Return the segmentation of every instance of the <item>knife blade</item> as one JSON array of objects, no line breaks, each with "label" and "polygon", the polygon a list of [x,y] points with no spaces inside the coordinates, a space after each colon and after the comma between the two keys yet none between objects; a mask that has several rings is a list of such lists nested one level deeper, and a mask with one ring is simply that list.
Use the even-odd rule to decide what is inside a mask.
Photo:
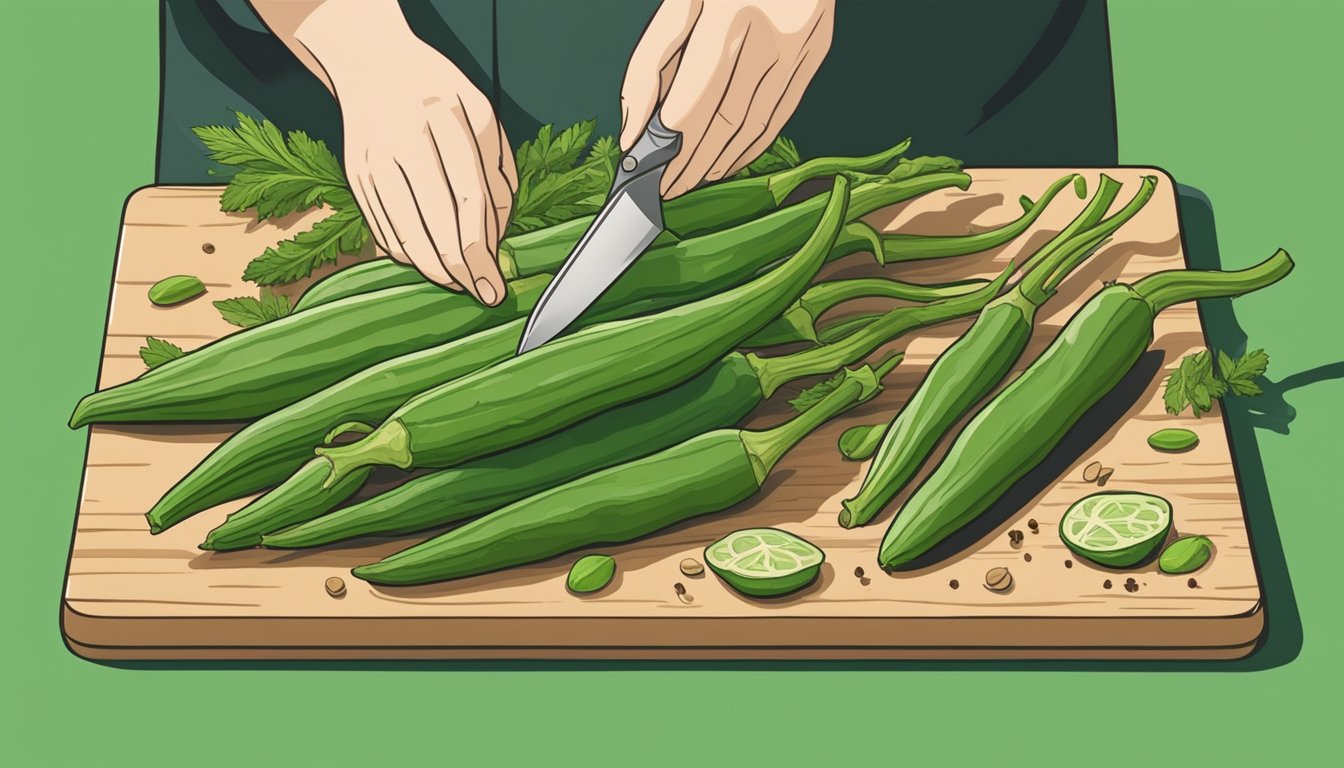
[{"label": "knife blade", "polygon": [[659,192],[663,171],[680,149],[681,134],[666,128],[656,113],[631,150],[620,158],[607,201],[541,296],[529,317],[518,347],[518,355],[534,349],[557,337],[593,304],[639,257],[664,229],[661,198]]}]

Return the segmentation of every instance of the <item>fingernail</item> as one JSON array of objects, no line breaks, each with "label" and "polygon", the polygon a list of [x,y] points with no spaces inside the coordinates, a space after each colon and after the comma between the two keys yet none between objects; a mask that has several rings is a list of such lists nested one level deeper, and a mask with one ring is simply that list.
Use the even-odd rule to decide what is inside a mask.
[{"label": "fingernail", "polygon": [[498,295],[495,288],[489,281],[484,278],[477,278],[475,282],[476,291],[482,302],[492,306],[496,304],[498,300]]}]

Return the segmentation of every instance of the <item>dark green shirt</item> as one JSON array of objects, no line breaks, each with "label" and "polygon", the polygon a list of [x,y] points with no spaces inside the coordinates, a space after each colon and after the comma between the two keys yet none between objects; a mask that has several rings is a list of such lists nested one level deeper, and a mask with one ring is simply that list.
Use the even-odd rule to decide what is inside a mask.
[{"label": "dark green shirt", "polygon": [[[838,0],[832,49],[783,134],[795,140],[803,156],[873,153],[911,135],[918,153],[952,155],[971,165],[1106,166],[1117,162],[1115,115],[1105,4],[1100,0]],[[659,0],[402,0],[403,11],[416,34],[447,56],[491,98],[510,138],[516,143],[532,136],[543,122],[564,125],[596,116],[599,134],[615,134],[619,128],[619,92],[627,60]],[[325,89],[265,27],[244,0],[163,0],[163,71],[157,180],[161,183],[208,183],[208,162],[190,127],[205,124],[231,124],[234,109],[268,118],[284,129],[301,129],[325,140],[340,154],[340,111]]]}]

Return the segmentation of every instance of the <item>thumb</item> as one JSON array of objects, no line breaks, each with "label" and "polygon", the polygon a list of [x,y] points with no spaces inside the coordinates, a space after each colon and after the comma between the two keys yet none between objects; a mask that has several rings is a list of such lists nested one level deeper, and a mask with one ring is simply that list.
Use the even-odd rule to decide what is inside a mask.
[{"label": "thumb", "polygon": [[667,0],[659,6],[629,60],[621,92],[622,122],[619,144],[624,152],[630,149],[653,115],[663,90],[662,80],[667,69],[675,70],[675,62],[690,33],[699,12],[700,3],[689,0]]}]

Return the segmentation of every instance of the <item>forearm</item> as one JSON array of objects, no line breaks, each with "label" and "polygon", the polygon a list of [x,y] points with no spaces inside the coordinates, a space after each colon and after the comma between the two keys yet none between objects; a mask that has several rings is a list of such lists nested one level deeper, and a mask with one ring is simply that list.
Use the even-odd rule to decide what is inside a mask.
[{"label": "forearm", "polygon": [[397,0],[250,0],[250,4],[263,22],[310,71],[334,94],[345,75],[370,60],[370,52],[417,41],[401,12]]}]

